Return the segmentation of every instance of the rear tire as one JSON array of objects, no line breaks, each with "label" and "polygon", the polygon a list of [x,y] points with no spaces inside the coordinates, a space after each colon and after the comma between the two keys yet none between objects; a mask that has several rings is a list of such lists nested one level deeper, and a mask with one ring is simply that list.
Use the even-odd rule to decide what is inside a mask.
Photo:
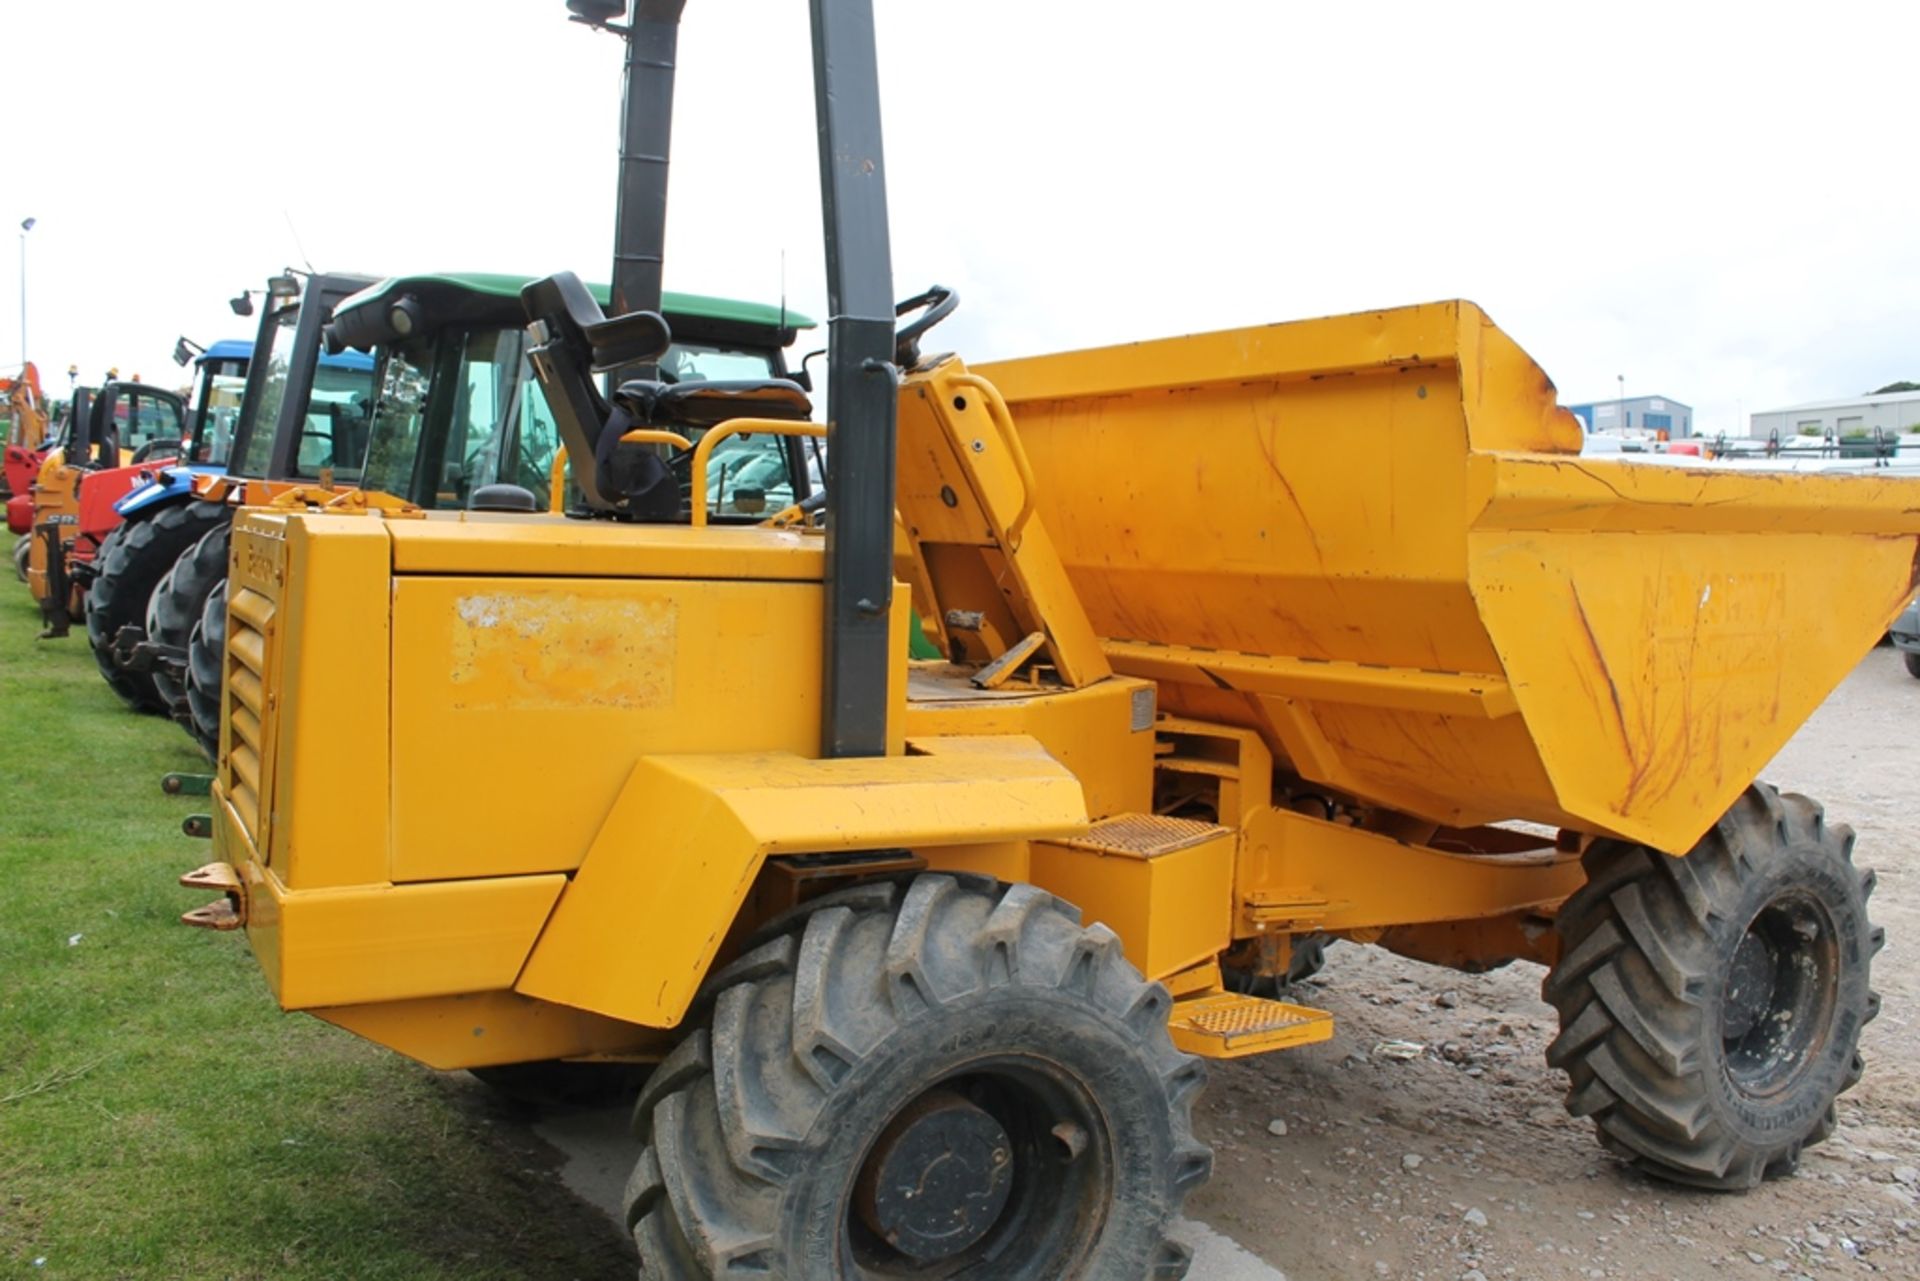
[{"label": "rear tire", "polygon": [[[142,712],[160,712],[150,679],[141,674],[127,671],[113,660],[110,649],[90,644],[101,675],[110,687],[129,707]],[[123,557],[120,547],[128,526],[124,524],[108,532],[96,554],[98,562],[104,567],[111,557]],[[94,625],[90,618],[88,629],[91,644],[94,634]],[[92,603],[92,589],[89,589],[88,604]],[[110,587],[106,598],[111,599],[112,591]]]},{"label": "rear tire", "polygon": [[102,675],[119,696],[138,712],[162,712],[166,710],[150,672],[134,672],[121,667],[113,657],[112,645],[121,628],[130,624],[144,627],[148,602],[156,586],[179,557],[213,526],[230,518],[224,505],[192,500],[167,505],[152,515],[122,523],[109,533],[96,556],[97,571],[87,596],[87,632]]},{"label": "rear tire", "polygon": [[[226,577],[231,526],[228,520],[210,529],[175,561],[151,594],[146,611],[145,632],[150,643],[185,652],[215,584]],[[156,666],[151,675],[155,690],[170,715],[182,720],[186,711],[186,688],[184,675],[177,678],[163,666]]]},{"label": "rear tire", "polygon": [[1165,1237],[1184,1200],[1209,1174],[1212,1154],[1191,1132],[1191,1106],[1205,1079],[1202,1063],[1175,1050],[1165,1026],[1172,1003],[1164,987],[1143,982],[1105,926],[1081,927],[1076,911],[1033,886],[926,874],[908,881],[871,882],[818,900],[763,930],[755,947],[708,982],[701,1003],[711,1016],[657,1068],[636,1106],[635,1127],[645,1146],[626,1190],[626,1212],[649,1281],[753,1276],[761,1281],[978,1276],[1003,1281],[1172,1281],[1187,1274],[1189,1252]]},{"label": "rear tire", "polygon": [[1827,826],[1819,804],[1756,783],[1684,859],[1615,839],[1594,842],[1584,859],[1588,883],[1568,900],[1559,917],[1563,954],[1542,988],[1563,1028],[1546,1056],[1571,1076],[1568,1111],[1593,1118],[1603,1144],[1648,1174],[1691,1186],[1735,1191],[1793,1171],[1804,1146],[1826,1139],[1836,1124],[1835,1098],[1860,1079],[1859,1034],[1880,1006],[1870,987],[1870,962],[1885,940],[1866,915],[1875,877],[1852,866],[1853,832],[1843,825]]},{"label": "rear tire", "polygon": [[218,760],[221,706],[221,687],[227,627],[228,580],[223,577],[214,584],[189,638],[186,695],[189,731],[211,762]]}]

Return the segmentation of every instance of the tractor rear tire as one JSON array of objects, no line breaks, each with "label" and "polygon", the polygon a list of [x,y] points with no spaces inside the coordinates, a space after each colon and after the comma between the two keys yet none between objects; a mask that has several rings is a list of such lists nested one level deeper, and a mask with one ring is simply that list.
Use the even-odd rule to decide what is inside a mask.
[{"label": "tractor rear tire", "polygon": [[[177,559],[153,591],[148,602],[145,625],[147,639],[154,644],[185,652],[214,585],[226,577],[231,528],[230,509],[220,508],[229,512],[229,520],[214,526]],[[186,712],[186,690],[184,677],[177,678],[160,665],[151,672],[156,693],[164,701],[168,714],[180,720]]]},{"label": "tractor rear tire", "polygon": [[646,1281],[982,1276],[1002,1281],[1172,1281],[1187,1274],[1189,1252],[1165,1236],[1188,1194],[1208,1177],[1212,1153],[1192,1134],[1191,1107],[1204,1082],[1204,1065],[1176,1050],[1166,1029],[1171,1000],[1164,986],[1144,982],[1105,926],[1081,927],[1077,911],[1035,887],[930,873],[908,880],[871,882],[815,900],[760,931],[748,952],[712,978],[695,1007],[708,1019],[664,1060],[640,1095],[634,1123],[644,1148],[625,1192],[626,1219],[640,1251]]},{"label": "tractor rear tire", "polygon": [[211,762],[218,760],[221,708],[221,686],[226,641],[228,579],[222,577],[213,586],[189,638],[186,698],[189,718],[187,729]]},{"label": "tractor rear tire", "polygon": [[[113,658],[110,649],[93,644],[94,624],[89,620],[89,641],[100,673],[112,690],[132,709],[142,712],[161,712],[150,678],[145,675],[123,669]],[[127,525],[123,524],[108,533],[96,554],[97,561],[104,567],[110,559],[124,556],[120,549]],[[92,589],[88,589],[88,603],[92,604]],[[111,599],[113,593],[110,588],[106,598]]]},{"label": "tractor rear tire", "polygon": [[200,501],[186,501],[165,506],[152,515],[122,523],[110,532],[96,555],[97,571],[87,594],[87,631],[101,674],[120,697],[138,712],[165,712],[166,706],[155,687],[151,672],[128,671],[115,660],[112,647],[121,628],[130,624],[144,627],[149,597],[176,560],[210,528],[231,518],[223,505]]},{"label": "tractor rear tire", "polygon": [[28,582],[28,573],[31,551],[31,536],[23,536],[16,539],[12,552],[12,559],[17,578],[23,583]]},{"label": "tractor rear tire", "polygon": [[1755,783],[1684,859],[1620,840],[1596,840],[1584,857],[1588,883],[1568,900],[1559,917],[1562,957],[1543,984],[1543,995],[1559,1012],[1561,1032],[1547,1051],[1548,1062],[1570,1074],[1569,1112],[1594,1119],[1602,1143],[1649,1175],[1699,1188],[1739,1191],[1793,1171],[1804,1147],[1828,1138],[1836,1124],[1835,1099],[1862,1076],[1859,1033],[1880,1007],[1870,987],[1871,959],[1885,941],[1866,914],[1875,876],[1853,867],[1853,831],[1826,823],[1819,804]]}]

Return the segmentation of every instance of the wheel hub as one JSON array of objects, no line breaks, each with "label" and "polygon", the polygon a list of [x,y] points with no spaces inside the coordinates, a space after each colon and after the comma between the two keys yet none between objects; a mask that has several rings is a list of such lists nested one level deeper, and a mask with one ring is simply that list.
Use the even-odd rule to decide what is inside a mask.
[{"label": "wheel hub", "polygon": [[1828,1040],[1838,997],[1839,953],[1830,918],[1807,896],[1789,892],[1758,912],[1729,960],[1722,1004],[1722,1039],[1730,1083],[1751,1098],[1769,1097],[1788,1087],[1810,1066]]},{"label": "wheel hub", "polygon": [[981,1240],[996,1223],[1011,1194],[1014,1171],[1011,1142],[1003,1125],[991,1114],[951,1090],[932,1090],[908,1107],[882,1133],[864,1164],[856,1190],[856,1208],[868,1227],[893,1248],[915,1260],[928,1262],[952,1258]]},{"label": "wheel hub", "polygon": [[1758,932],[1751,930],[1741,939],[1730,965],[1725,998],[1725,1035],[1729,1040],[1744,1037],[1772,1009],[1777,965],[1772,950]]}]

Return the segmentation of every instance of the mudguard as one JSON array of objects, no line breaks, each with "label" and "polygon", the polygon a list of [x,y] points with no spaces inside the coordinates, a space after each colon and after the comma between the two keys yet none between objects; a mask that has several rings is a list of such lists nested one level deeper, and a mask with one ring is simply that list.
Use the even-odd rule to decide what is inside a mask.
[{"label": "mudguard", "polygon": [[114,504],[114,510],[123,520],[173,501],[177,501],[192,495],[194,478],[199,475],[225,475],[225,466],[205,465],[184,465],[163,469],[151,480],[133,489]]},{"label": "mudguard", "polygon": [[1080,780],[1031,737],[930,739],[926,754],[816,761],[782,753],[646,757],[638,761],[577,874],[570,880],[515,986],[519,993],[643,1026],[674,1027],[682,1020],[764,861],[769,855],[891,849],[1082,836],[1089,826]]}]

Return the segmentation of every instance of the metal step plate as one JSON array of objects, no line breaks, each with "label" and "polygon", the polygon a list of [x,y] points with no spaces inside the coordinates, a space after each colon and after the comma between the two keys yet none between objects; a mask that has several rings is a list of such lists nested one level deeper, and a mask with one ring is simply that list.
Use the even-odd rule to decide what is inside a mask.
[{"label": "metal step plate", "polygon": [[1334,1034],[1333,1017],[1329,1012],[1279,1001],[1237,994],[1216,992],[1176,1002],[1169,1021],[1169,1029],[1176,1046],[1186,1052],[1214,1059],[1236,1058],[1326,1041]]},{"label": "metal step plate", "polygon": [[1142,859],[1150,859],[1182,850],[1231,833],[1229,829],[1203,821],[1145,814],[1122,814],[1094,823],[1084,837],[1059,841],[1061,846]]}]

